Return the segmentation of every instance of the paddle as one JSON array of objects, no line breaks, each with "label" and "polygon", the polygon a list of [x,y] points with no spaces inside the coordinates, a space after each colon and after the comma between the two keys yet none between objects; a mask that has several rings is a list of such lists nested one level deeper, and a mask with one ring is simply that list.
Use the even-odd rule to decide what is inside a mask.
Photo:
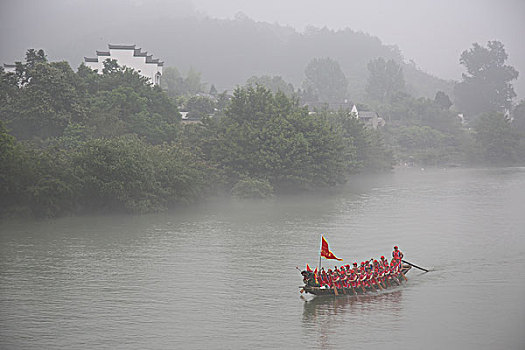
[{"label": "paddle", "polygon": [[429,270],[423,268],[409,262],[404,260],[400,260],[403,262],[413,267],[417,268],[426,272],[429,272]]},{"label": "paddle", "polygon": [[376,292],[377,290],[377,289],[372,282],[373,279],[368,279],[368,282],[371,289]]},{"label": "paddle", "polygon": [[374,281],[379,288],[379,289],[383,290],[384,289],[382,285],[380,284],[376,278],[373,278]]},{"label": "paddle", "polygon": [[400,271],[400,275],[402,276],[405,281],[409,281],[408,280],[402,271]]},{"label": "paddle", "polygon": [[357,293],[354,288],[352,284],[352,281],[349,281],[349,284],[351,288],[354,295],[357,295]]},{"label": "paddle", "polygon": [[354,288],[352,284],[350,284],[350,286],[354,295],[357,295],[357,293]]},{"label": "paddle", "polygon": [[390,274],[389,275],[388,277],[390,281],[395,282],[395,284],[399,286],[400,284],[400,283],[395,276],[394,276]]}]

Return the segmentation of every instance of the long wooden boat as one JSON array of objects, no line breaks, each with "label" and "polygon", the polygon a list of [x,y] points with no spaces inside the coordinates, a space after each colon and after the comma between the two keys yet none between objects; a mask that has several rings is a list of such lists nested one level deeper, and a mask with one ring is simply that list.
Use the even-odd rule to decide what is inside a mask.
[{"label": "long wooden boat", "polygon": [[[334,288],[318,287],[305,285],[301,287],[301,293],[307,293],[319,296],[332,295],[336,295]],[[365,291],[364,293],[361,287],[351,289],[353,288],[337,288],[337,296],[348,295],[364,295],[362,294],[378,291],[377,286],[373,288],[369,287],[365,287]],[[391,289],[395,288],[399,285],[407,281],[401,276],[391,277],[394,279],[394,283],[386,284],[386,289]],[[413,266],[407,265],[403,265],[401,270],[404,276]],[[385,287],[382,288],[385,289]]]}]

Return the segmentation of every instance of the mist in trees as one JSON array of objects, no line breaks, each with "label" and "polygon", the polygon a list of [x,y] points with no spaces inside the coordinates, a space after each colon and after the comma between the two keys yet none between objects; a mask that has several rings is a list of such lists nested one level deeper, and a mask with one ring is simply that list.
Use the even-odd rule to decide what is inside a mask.
[{"label": "mist in trees", "polygon": [[393,98],[398,93],[405,91],[405,82],[402,67],[392,59],[386,61],[381,57],[370,61],[367,66],[368,67],[369,75],[366,88],[367,96],[369,99],[381,102],[386,102]]},{"label": "mist in trees", "polygon": [[295,91],[294,86],[290,83],[286,82],[281,76],[272,76],[265,75],[261,76],[253,76],[248,79],[246,83],[248,85],[259,85],[263,86],[268,89],[274,93],[281,92],[285,94],[286,96],[290,97],[294,95]]},{"label": "mist in trees", "polygon": [[517,79],[518,73],[514,67],[505,64],[508,57],[503,44],[498,41],[489,41],[486,47],[480,46],[478,43],[474,43],[472,48],[466,50],[461,54],[460,63],[466,68],[467,72],[462,75],[463,80],[455,86],[454,91],[457,108],[471,118],[475,117],[484,112],[497,112],[504,113],[511,110],[513,97],[516,97],[512,84],[513,80]]},{"label": "mist in trees", "polygon": [[324,58],[315,58],[309,62],[305,69],[305,80],[303,83],[303,88],[309,94],[316,97],[319,102],[326,103],[330,105],[335,105],[342,104],[347,94],[348,81],[338,62],[328,57]]},{"label": "mist in trees", "polygon": [[[1,196],[8,199],[10,209],[30,212],[37,217],[106,210],[139,213],[162,210],[200,199],[219,191],[241,197],[262,197],[341,184],[360,171],[388,171],[395,164],[434,166],[482,164],[506,165],[521,164],[525,155],[523,102],[516,105],[513,84],[519,73],[507,63],[508,55],[501,41],[488,41],[486,48],[476,43],[462,53],[459,62],[467,69],[459,83],[438,79],[419,70],[414,62],[407,63],[398,47],[385,45],[376,37],[349,29],[337,30],[309,27],[303,32],[276,24],[258,22],[241,15],[232,20],[216,19],[199,16],[179,17],[176,21],[158,20],[154,30],[147,26],[139,29],[119,21],[107,29],[145,47],[151,47],[168,63],[164,69],[161,86],[156,87],[132,69],[120,67],[116,61],[106,61],[101,75],[82,65],[75,72],[66,61],[50,61],[43,50],[28,49],[24,62],[17,62],[15,73],[0,72],[0,134],[2,142]],[[99,42],[89,39],[70,49],[67,54],[80,57],[101,47]],[[381,121],[377,129],[370,128],[348,111],[355,103],[362,115],[374,115]],[[186,114],[195,124],[182,124],[180,110]]]},{"label": "mist in trees", "polygon": [[[335,185],[346,182],[349,175],[363,169],[378,170],[391,168],[392,158],[378,134],[367,129],[346,110],[334,114],[328,110],[313,114],[301,104],[297,96],[288,96],[278,89],[276,93],[258,83],[236,89],[230,100],[220,93],[213,99],[207,96],[195,95],[180,100],[194,113],[201,113],[201,123],[182,126],[175,100],[132,69],[120,66],[110,59],[104,62],[103,74],[99,74],[82,64],[75,73],[66,62],[48,62],[43,51],[29,50],[25,63],[19,63],[17,73],[0,72],[3,105],[0,109],[0,136],[2,151],[1,185],[2,211],[28,213],[40,218],[76,213],[116,211],[136,213],[164,210],[180,203],[192,202],[218,190],[232,193],[238,196],[262,196]],[[207,118],[222,104],[223,115],[219,118]],[[284,87],[291,87],[279,78],[269,79]]]}]

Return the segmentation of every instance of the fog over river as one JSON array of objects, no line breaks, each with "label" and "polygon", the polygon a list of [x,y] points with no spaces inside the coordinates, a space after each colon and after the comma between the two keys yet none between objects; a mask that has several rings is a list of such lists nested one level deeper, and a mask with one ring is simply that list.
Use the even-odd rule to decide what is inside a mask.
[{"label": "fog over river", "polygon": [[[48,221],[0,224],[0,349],[424,349],[524,349],[525,342],[525,168],[499,169],[401,169],[392,174],[356,177],[350,184],[329,192],[277,198],[265,201],[211,201],[195,207],[155,215],[71,217]],[[325,235],[333,252],[347,263],[388,254],[398,244],[408,261],[432,270],[428,273],[411,269],[405,287],[361,297],[319,298],[305,302],[298,291],[303,281],[295,266],[318,265],[321,233]],[[334,266],[334,261],[323,260],[323,266]]]}]

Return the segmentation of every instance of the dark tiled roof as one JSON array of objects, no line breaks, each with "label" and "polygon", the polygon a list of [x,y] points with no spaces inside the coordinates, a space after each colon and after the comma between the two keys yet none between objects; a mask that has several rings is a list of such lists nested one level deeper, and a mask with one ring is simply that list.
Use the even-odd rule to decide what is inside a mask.
[{"label": "dark tiled roof", "polygon": [[3,67],[6,68],[16,68],[16,65],[14,64],[5,64],[4,62]]},{"label": "dark tiled roof", "polygon": [[359,118],[362,119],[370,119],[378,116],[376,112],[364,111],[360,111],[359,114]]},{"label": "dark tiled roof", "polygon": [[147,56],[147,52],[141,52],[141,49],[139,48],[134,50],[134,56],[139,57],[145,57]]},{"label": "dark tiled roof", "polygon": [[150,63],[157,64],[159,63],[159,59],[154,59],[153,60],[152,55],[148,56],[147,55],[145,63]]},{"label": "dark tiled roof", "polygon": [[[142,52],[141,48],[137,48],[136,45],[118,45],[108,44],[108,48],[111,50],[133,50],[133,57],[145,57],[145,63],[152,64],[156,64],[161,67],[164,65],[164,62],[161,62],[160,59],[154,59],[152,55],[148,55],[147,52]],[[111,56],[110,51],[100,51],[96,50],[97,56]],[[85,62],[98,62],[98,58],[90,58],[84,57]]]},{"label": "dark tiled roof", "polygon": [[122,50],[135,50],[136,46],[137,45],[116,45],[108,44],[108,47],[111,51],[111,49]]}]

